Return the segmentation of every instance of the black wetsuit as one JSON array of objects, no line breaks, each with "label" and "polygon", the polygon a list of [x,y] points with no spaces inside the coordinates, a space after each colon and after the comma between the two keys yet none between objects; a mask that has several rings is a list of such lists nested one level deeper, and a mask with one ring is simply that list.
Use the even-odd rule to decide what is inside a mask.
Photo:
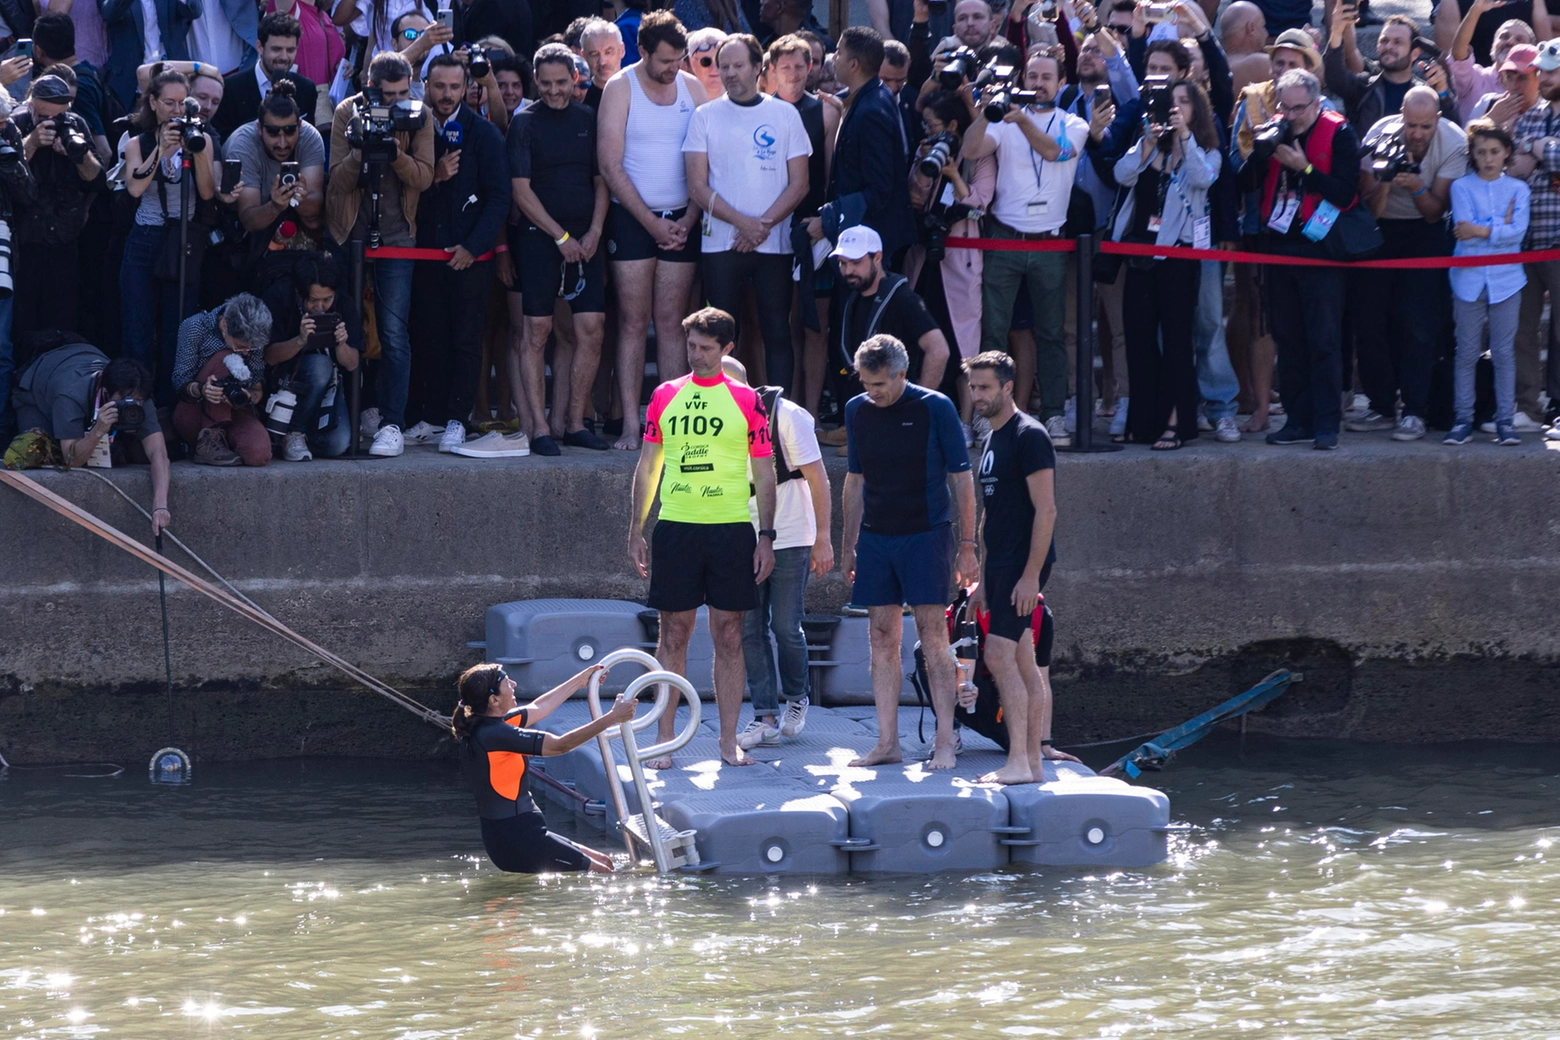
[{"label": "black wetsuit", "polygon": [[480,718],[472,735],[461,742],[461,761],[463,770],[477,803],[484,845],[491,861],[502,871],[529,873],[588,870],[591,862],[577,847],[547,831],[544,819],[530,795],[522,790],[529,756],[541,754],[546,734],[523,728],[527,720],[526,709],[518,709],[503,718],[489,716]]}]

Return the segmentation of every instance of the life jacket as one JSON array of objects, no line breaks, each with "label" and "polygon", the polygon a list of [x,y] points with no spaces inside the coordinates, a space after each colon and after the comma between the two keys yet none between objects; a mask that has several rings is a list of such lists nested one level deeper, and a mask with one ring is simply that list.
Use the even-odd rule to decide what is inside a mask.
[{"label": "life jacket", "polygon": [[[1304,147],[1304,153],[1308,161],[1321,173],[1332,173],[1333,141],[1338,129],[1346,123],[1344,117],[1336,112],[1323,110],[1307,136]],[[1279,179],[1285,167],[1271,158],[1268,162],[1263,192],[1263,209],[1264,219],[1272,213]],[[1303,192],[1295,227],[1301,227],[1309,220],[1323,199],[1320,193]],[[1359,202],[1357,197],[1347,208],[1351,209]]]}]

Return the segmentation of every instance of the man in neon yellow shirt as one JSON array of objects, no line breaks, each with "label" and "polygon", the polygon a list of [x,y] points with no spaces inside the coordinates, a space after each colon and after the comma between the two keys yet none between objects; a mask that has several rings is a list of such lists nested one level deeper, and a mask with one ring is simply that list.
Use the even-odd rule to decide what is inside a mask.
[{"label": "man in neon yellow shirt", "polygon": [[[727,312],[706,307],[683,320],[690,374],[658,386],[647,411],[641,456],[635,472],[628,549],[638,574],[651,577],[648,605],[661,613],[656,657],[666,669],[683,675],[698,607],[707,605],[714,650],[714,676],[722,759],[732,766],[753,762],[736,743],[736,727],[745,680],[742,634],[743,613],[758,606],[758,587],[773,570],[775,484],[769,426],[755,391],[723,374],[721,360],[734,346],[735,322]],[[662,506],[648,547],[642,531],[658,489]],[[748,510],[750,462],[760,521],[756,538]],[[659,740],[671,739],[674,726],[672,711],[661,717]],[[652,768],[669,768],[670,756],[646,763]]]}]

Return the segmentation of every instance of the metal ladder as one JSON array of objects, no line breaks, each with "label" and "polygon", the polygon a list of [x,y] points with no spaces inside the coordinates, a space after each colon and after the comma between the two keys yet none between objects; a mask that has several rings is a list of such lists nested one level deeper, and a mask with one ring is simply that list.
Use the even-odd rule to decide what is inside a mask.
[{"label": "metal ladder", "polygon": [[[699,865],[695,830],[679,831],[657,817],[641,761],[671,754],[689,743],[697,732],[701,715],[701,704],[696,690],[686,678],[663,669],[654,657],[640,649],[625,647],[606,655],[598,662],[602,669],[591,677],[586,701],[593,719],[604,715],[600,702],[600,683],[616,664],[635,663],[649,670],[629,683],[626,692],[632,698],[651,686],[657,686],[656,698],[649,710],[630,721],[596,736],[629,857],[637,860],[641,849],[648,849],[660,873],[678,868]],[[689,706],[689,719],[684,729],[665,742],[640,749],[633,734],[656,724],[667,710],[675,711],[674,688]],[[630,814],[609,742],[614,738],[620,739],[638,797],[641,813]]]}]

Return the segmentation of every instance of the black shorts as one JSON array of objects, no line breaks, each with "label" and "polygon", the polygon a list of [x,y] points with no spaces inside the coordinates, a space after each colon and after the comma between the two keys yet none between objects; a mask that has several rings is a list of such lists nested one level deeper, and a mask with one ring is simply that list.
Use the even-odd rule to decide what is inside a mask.
[{"label": "black shorts", "polygon": [[[990,613],[989,634],[1017,642],[1033,626],[1033,618],[1020,615],[1011,604],[1011,595],[1023,568],[1022,564],[1010,567],[988,566],[984,574],[983,585],[987,609]],[[1054,619],[1045,603],[1042,592],[1035,612],[1042,614],[1042,624],[1036,639],[1037,661],[1043,666],[1049,666],[1054,636]],[[1041,573],[1040,588],[1044,586],[1049,571]]]},{"label": "black shorts", "polygon": [[660,611],[673,612],[691,611],[705,605],[718,610],[741,611],[756,609],[760,600],[752,563],[757,539],[751,523],[698,524],[673,521],[657,521],[651,536],[651,576],[647,606]]},{"label": "black shorts", "polygon": [[519,873],[547,873],[565,871],[588,871],[592,861],[571,843],[547,831],[542,813],[530,812],[521,815],[499,819],[481,818],[481,837],[490,859],[501,871]]},{"label": "black shorts", "polygon": [[[610,261],[623,262],[653,259],[677,263],[695,263],[699,260],[701,235],[698,227],[691,229],[683,249],[672,251],[661,249],[647,230],[623,207],[615,201],[610,203],[605,225],[606,252]],[[673,220],[681,220],[687,213],[687,206],[673,211],[659,211],[662,217]]]},{"label": "black shorts", "polygon": [[604,250],[599,246],[594,256],[583,264],[584,285],[580,286],[581,264],[564,264],[560,249],[545,233],[534,227],[520,226],[511,231],[511,249],[519,274],[511,290],[522,293],[522,312],[527,317],[552,317],[557,299],[579,293],[566,301],[574,313],[604,313],[606,296]]}]

